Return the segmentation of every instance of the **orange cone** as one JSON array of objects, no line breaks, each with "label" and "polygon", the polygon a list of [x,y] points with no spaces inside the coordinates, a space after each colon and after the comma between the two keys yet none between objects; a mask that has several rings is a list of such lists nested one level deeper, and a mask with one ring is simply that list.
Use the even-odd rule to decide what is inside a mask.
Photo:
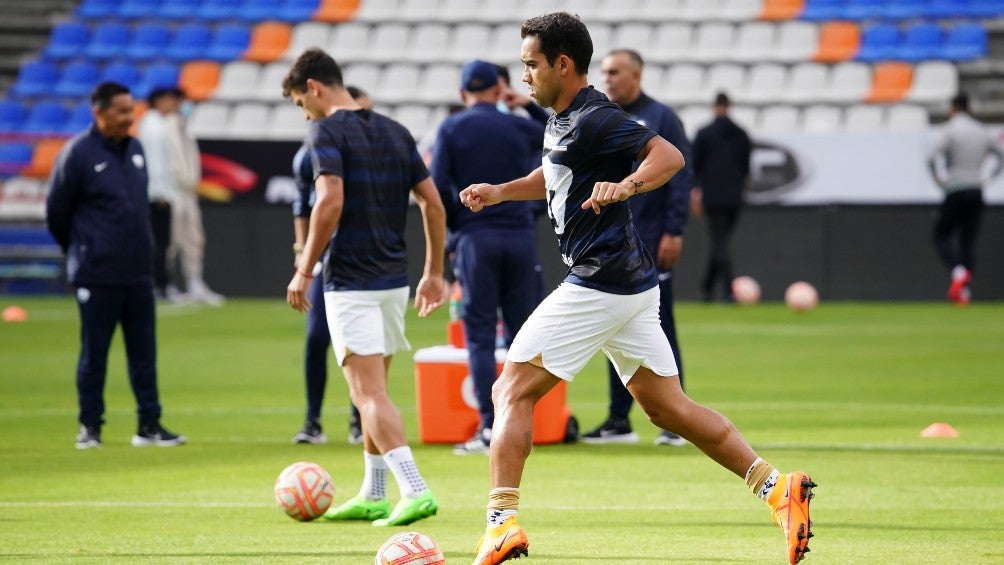
[{"label": "orange cone", "polygon": [[12,305],[5,308],[0,315],[4,322],[24,322],[27,318],[27,313],[21,306]]},{"label": "orange cone", "polygon": [[950,425],[946,423],[939,423],[935,422],[927,427],[920,433],[921,437],[929,438],[944,437],[954,438],[959,437],[958,431]]}]

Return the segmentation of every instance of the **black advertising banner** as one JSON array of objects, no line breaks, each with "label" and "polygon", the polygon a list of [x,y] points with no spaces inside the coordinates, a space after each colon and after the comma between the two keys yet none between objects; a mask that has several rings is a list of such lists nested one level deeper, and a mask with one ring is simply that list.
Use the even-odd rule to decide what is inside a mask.
[{"label": "black advertising banner", "polygon": [[219,203],[236,205],[269,203],[289,205],[297,193],[292,176],[292,160],[301,143],[288,141],[201,139],[197,141],[200,149],[203,177],[198,190],[203,199]]}]

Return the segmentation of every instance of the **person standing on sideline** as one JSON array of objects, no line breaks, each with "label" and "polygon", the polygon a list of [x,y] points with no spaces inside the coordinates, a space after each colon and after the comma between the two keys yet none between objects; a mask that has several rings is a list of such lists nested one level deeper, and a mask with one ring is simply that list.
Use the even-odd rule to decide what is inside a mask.
[{"label": "person standing on sideline", "polygon": [[743,203],[743,193],[749,176],[752,145],[748,134],[729,117],[730,98],[724,93],[718,93],[714,103],[714,121],[699,130],[692,145],[693,157],[694,183],[698,188],[710,236],[710,251],[702,283],[703,298],[707,302],[714,301],[715,284],[720,283],[727,301],[734,301],[731,285],[734,277],[729,248],[729,243],[736,226]]},{"label": "person standing on sideline", "polygon": [[455,454],[488,453],[494,419],[491,390],[497,376],[495,353],[499,310],[507,330],[515,335],[542,298],[537,283],[541,268],[537,254],[534,215],[529,202],[510,202],[476,215],[459,203],[459,191],[479,179],[500,183],[525,175],[534,168],[532,159],[539,156],[545,127],[539,122],[500,112],[497,107],[502,91],[495,65],[481,60],[466,62],[461,71],[460,95],[466,109],[446,118],[437,133],[430,170],[446,210],[447,224],[455,243],[454,272],[463,289],[463,324],[470,371],[479,408],[480,426],[469,440],[454,446]]},{"label": "person standing on sideline", "polygon": [[[167,119],[178,112],[182,97],[181,91],[175,87],[162,87],[153,89],[148,97],[149,110],[143,115],[138,128],[138,138],[144,150],[149,181],[150,218],[154,239],[154,281],[156,296],[162,299],[168,298],[168,251],[171,246],[172,205],[178,191],[174,168],[171,163]],[[177,298],[176,291],[171,298]]]},{"label": "person standing on sideline", "polygon": [[47,228],[67,256],[67,277],[75,289],[81,321],[81,346],[76,375],[80,425],[76,443],[78,450],[100,447],[105,406],[103,397],[109,348],[116,326],[121,325],[127,356],[129,381],[137,402],[138,429],[131,442],[133,446],[174,446],[186,443],[186,437],[170,432],[160,424],[162,412],[157,385],[154,291],[152,277],[153,240],[149,214],[148,177],[142,145],[128,133],[133,123],[133,100],[128,88],[114,82],[103,82],[92,91],[91,102],[94,121],[89,129],[71,138],[61,150],[48,183]]},{"label": "person standing on sideline", "polygon": [[[656,187],[629,200],[633,223],[647,249],[656,261],[658,273],[660,301],[659,313],[662,331],[667,337],[677,363],[681,388],[684,388],[683,367],[675,326],[673,306],[673,268],[682,251],[683,233],[687,218],[692,177],[691,167],[688,162],[670,181],[666,188]],[[680,150],[686,163],[690,160],[690,146],[679,118],[671,108],[656,101],[644,93],[640,84],[644,63],[640,53],[629,49],[614,49],[602,60],[601,67],[607,97],[622,108],[636,122],[653,130]],[[636,443],[639,437],[633,431],[628,417],[633,401],[613,364],[608,362],[610,402],[607,420],[580,438],[587,443]],[[658,445],[682,446],[687,442],[671,431],[662,430],[654,441]]]},{"label": "person standing on sideline", "polygon": [[[474,565],[493,565],[528,553],[529,539],[517,519],[522,474],[532,446],[532,417],[535,404],[561,380],[571,381],[600,348],[615,365],[625,385],[655,425],[681,435],[715,461],[745,480],[752,491],[768,503],[787,540],[789,561],[794,564],[805,555],[809,535],[809,502],[814,484],[805,472],[782,474],[756,454],[727,417],[694,402],[682,392],[672,351],[658,321],[659,296],[656,266],[631,223],[630,206],[623,201],[666,184],[685,165],[681,152],[648,128],[638,125],[619,107],[588,85],[587,72],[592,52],[590,33],[578,18],[561,11],[532,18],[523,23],[521,58],[532,98],[555,111],[545,130],[543,165],[525,177],[501,185],[475,184],[461,192],[461,201],[475,212],[503,201],[546,198],[560,251],[569,271],[563,283],[542,302],[515,337],[493,391],[496,413],[490,457],[490,490],[485,533],[477,545]],[[632,162],[641,162],[632,173]]]},{"label": "person standing on sideline", "polygon": [[[309,288],[308,299],[313,306],[306,314],[306,340],[304,362],[307,408],[304,425],[291,441],[295,444],[323,444],[328,442],[320,423],[321,412],[327,381],[328,349],[332,341],[327,325],[321,274],[324,264],[319,260],[312,269],[313,278]],[[305,243],[314,196],[313,184],[314,175],[308,147],[305,142],[298,150],[293,159],[293,176],[297,189],[297,195],[293,202],[294,251],[294,268]],[[348,442],[357,445],[363,442],[358,408],[350,403]],[[349,85],[345,88],[361,108],[368,110],[372,108],[372,102],[366,92],[357,87]]]},{"label": "person standing on sideline", "polygon": [[[951,101],[948,121],[940,131],[928,157],[928,163],[933,179],[946,192],[933,229],[933,241],[938,254],[951,273],[951,282],[947,295],[948,300],[960,305],[967,305],[971,299],[969,284],[973,281],[975,244],[984,207],[982,189],[985,181],[998,175],[1004,167],[1004,153],[984,126],[969,113],[969,96],[960,92]],[[984,159],[991,154],[995,155],[997,163],[989,177],[983,178]],[[937,160],[944,158],[946,171],[944,178],[938,174]],[[957,246],[952,241],[957,234]]]},{"label": "person standing on sideline", "polygon": [[[415,306],[423,318],[441,305],[447,292],[443,277],[445,216],[441,200],[408,130],[397,122],[359,106],[344,87],[340,65],[324,51],[314,48],[299,55],[282,83],[283,95],[302,108],[311,122],[307,143],[314,169],[315,200],[304,245],[287,291],[287,302],[301,313],[311,309],[307,294],[315,265],[327,246],[323,273],[325,306],[335,355],[349,386],[352,402],[359,408],[362,422],[365,475],[359,495],[323,515],[330,520],[369,520],[376,526],[401,526],[435,514],[439,505],[424,481],[405,438],[403,419],[387,393],[387,372],[394,352],[410,348],[404,333],[404,317],[409,293],[406,266],[405,226],[411,194],[415,199],[423,216],[426,250],[424,273],[416,288]],[[401,499],[392,511],[386,496],[387,469],[392,472],[400,489]]]}]

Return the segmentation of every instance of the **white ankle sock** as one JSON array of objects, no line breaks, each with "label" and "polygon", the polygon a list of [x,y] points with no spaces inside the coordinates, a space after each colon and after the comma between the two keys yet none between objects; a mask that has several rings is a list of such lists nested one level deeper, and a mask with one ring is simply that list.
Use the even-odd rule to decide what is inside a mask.
[{"label": "white ankle sock", "polygon": [[412,452],[409,446],[405,445],[386,452],[383,457],[392,472],[399,487],[401,496],[405,497],[414,498],[423,493],[427,488],[414,460]]},{"label": "white ankle sock", "polygon": [[962,265],[958,265],[953,268],[951,275],[953,281],[962,279],[966,277],[969,272],[967,268]]},{"label": "white ankle sock", "polygon": [[372,454],[364,452],[364,480],[359,492],[359,495],[369,500],[381,500],[387,498],[386,489],[388,470],[388,466],[382,455],[376,454]]}]

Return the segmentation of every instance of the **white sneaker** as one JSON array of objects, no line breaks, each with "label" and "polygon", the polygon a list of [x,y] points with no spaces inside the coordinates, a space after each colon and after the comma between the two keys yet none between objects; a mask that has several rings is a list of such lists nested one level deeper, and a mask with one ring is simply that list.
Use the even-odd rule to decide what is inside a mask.
[{"label": "white sneaker", "polygon": [[212,291],[202,280],[192,280],[188,287],[188,295],[191,297],[192,301],[215,307],[223,306],[225,302],[225,298],[221,295]]}]

